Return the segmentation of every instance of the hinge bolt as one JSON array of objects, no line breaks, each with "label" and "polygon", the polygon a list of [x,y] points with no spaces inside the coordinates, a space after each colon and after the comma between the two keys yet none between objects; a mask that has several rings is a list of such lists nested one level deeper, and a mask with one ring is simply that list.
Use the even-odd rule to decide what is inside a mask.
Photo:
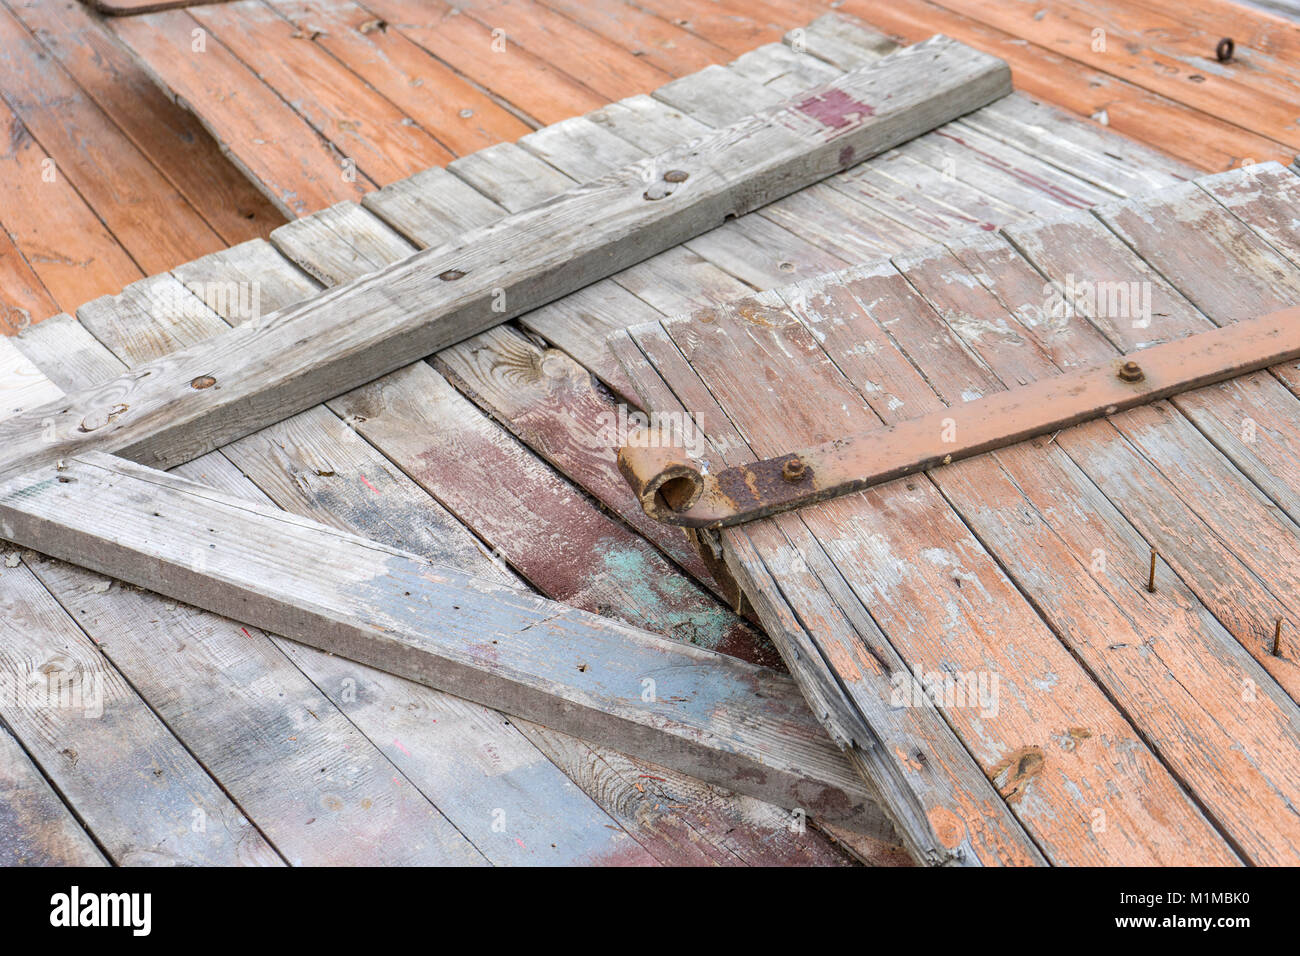
[{"label": "hinge bolt", "polygon": [[1118,372],[1118,377],[1123,381],[1131,383],[1142,381],[1145,377],[1143,370],[1137,362],[1129,360],[1123,363]]},{"label": "hinge bolt", "polygon": [[782,476],[785,481],[792,483],[796,483],[802,480],[806,473],[806,464],[800,459],[796,457],[790,459],[785,462],[782,468]]}]

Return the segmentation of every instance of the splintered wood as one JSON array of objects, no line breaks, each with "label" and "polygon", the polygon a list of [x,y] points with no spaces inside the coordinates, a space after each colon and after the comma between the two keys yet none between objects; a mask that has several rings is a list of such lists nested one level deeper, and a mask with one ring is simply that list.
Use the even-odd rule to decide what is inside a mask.
[{"label": "splintered wood", "polygon": [[[1300,621],[1300,477],[1293,448],[1300,422],[1300,371],[1294,361],[772,518],[710,532],[819,716],[873,786],[913,854],[938,863],[1174,864],[1295,863],[1300,859],[1300,718],[1295,650],[1276,638]],[[688,415],[708,440],[711,471],[874,430],[1113,359],[1126,352],[1291,307],[1300,301],[1300,251],[1290,231],[1300,193],[1294,174],[1268,163],[1041,224],[1024,224],[830,275],[741,302],[614,334],[610,341],[649,409]],[[1147,590],[1153,550],[1156,588]]]}]

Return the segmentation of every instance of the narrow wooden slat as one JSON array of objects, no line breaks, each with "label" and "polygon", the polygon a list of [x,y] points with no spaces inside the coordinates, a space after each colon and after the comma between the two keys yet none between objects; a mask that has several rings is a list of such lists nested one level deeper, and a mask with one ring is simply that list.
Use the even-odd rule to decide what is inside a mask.
[{"label": "narrow wooden slat", "polygon": [[[808,103],[739,125],[653,162],[694,167],[690,180],[658,202],[643,199],[647,188],[637,167],[611,175],[602,182],[463,238],[459,246],[430,250],[273,319],[241,326],[198,348],[177,353],[149,366],[151,375],[113,382],[74,398],[65,408],[34,412],[35,422],[52,416],[61,439],[53,445],[33,436],[30,416],[18,416],[0,426],[6,444],[5,470],[18,470],[84,447],[107,447],[156,463],[176,463],[305,407],[598,278],[693,235],[731,212],[745,211],[1006,92],[1003,64],[938,38],[892,55],[876,67],[848,75]],[[860,105],[844,111],[842,96],[858,103],[877,98],[884,87],[895,94],[866,118]],[[752,158],[742,184],[723,172],[737,153]],[[905,80],[919,69],[931,76],[923,90]],[[702,149],[716,152],[703,169],[690,158]],[[220,387],[196,389],[190,383],[212,378]],[[506,296],[506,313],[491,311],[501,292]]]},{"label": "narrow wooden slat", "polygon": [[4,225],[0,221],[0,335],[12,335],[58,312],[58,306],[19,248],[14,243]]},{"label": "narrow wooden slat", "polygon": [[[427,19],[430,5],[443,18],[458,16],[475,19],[487,29],[502,29],[507,43],[550,63],[561,64],[564,72],[607,101],[646,91],[662,81],[666,74],[652,63],[585,27],[582,23],[556,13],[539,3],[519,3],[508,0],[478,0],[457,4],[439,0],[426,0],[418,4],[413,0],[400,0],[401,9],[408,12],[414,5]],[[384,0],[385,9],[399,0]]]},{"label": "narrow wooden slat", "polygon": [[235,2],[195,6],[187,12],[209,35],[209,42],[222,44],[285,102],[282,108],[299,114],[342,155],[352,160],[360,176],[382,185],[428,167],[447,163],[454,154],[389,100],[361,81],[351,70],[261,0],[239,0]]},{"label": "narrow wooden slat", "polygon": [[57,399],[62,396],[62,391],[45,377],[10,339],[0,336],[0,420]]},{"label": "narrow wooden slat", "polygon": [[62,310],[72,310],[90,298],[118,290],[122,285],[139,277],[144,273],[83,198],[55,160],[40,145],[19,118],[4,102],[0,102],[0,134],[5,145],[0,151],[0,192],[4,212],[0,219],[9,238]]},{"label": "narrow wooden slat", "polygon": [[364,8],[393,25],[398,31],[481,87],[495,91],[535,126],[552,123],[596,107],[608,99],[565,72],[561,65],[553,65],[545,51],[537,56],[511,41],[509,28],[500,24],[489,26],[471,17],[440,5],[431,12],[428,0],[364,0]]},{"label": "narrow wooden slat", "polygon": [[[59,473],[70,482],[30,474],[8,485],[0,509],[3,537],[21,542],[40,539],[45,550],[71,556],[96,569],[248,619],[249,623],[492,705],[555,728],[601,739],[629,753],[647,755],[696,776],[784,805],[804,807],[833,821],[868,813],[863,788],[813,720],[789,679],[730,658],[659,639],[636,629],[540,599],[514,589],[428,564],[421,559],[96,452]],[[69,506],[68,497],[93,494],[96,507]],[[157,527],[193,527],[193,534],[158,536]],[[317,557],[308,576],[297,572],[303,552]]]},{"label": "narrow wooden slat", "polygon": [[719,46],[623,0],[542,0],[544,5],[631,52],[672,76],[682,75],[725,59],[728,52]]},{"label": "narrow wooden slat", "polygon": [[1219,171],[1233,167],[1248,158],[1258,162],[1289,157],[1290,151],[1276,140],[1217,118],[1109,74],[1069,60],[1021,38],[927,0],[895,0],[887,5],[858,0],[848,0],[841,10],[865,18],[870,24],[910,43],[930,35],[935,29],[1006,59],[1013,69],[1016,88],[1038,99],[1056,104],[1083,117],[1095,118],[1116,131],[1171,154],[1201,171]]}]

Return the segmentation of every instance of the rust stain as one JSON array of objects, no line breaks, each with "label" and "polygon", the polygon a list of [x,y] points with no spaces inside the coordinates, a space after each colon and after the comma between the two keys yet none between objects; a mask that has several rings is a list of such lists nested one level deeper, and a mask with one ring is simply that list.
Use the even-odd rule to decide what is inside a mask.
[{"label": "rust stain", "polygon": [[1016,750],[1001,761],[993,768],[991,776],[1000,793],[1009,804],[1014,804],[1022,798],[1033,778],[1042,772],[1045,762],[1045,756],[1040,746],[1028,746]]},{"label": "rust stain", "polygon": [[832,129],[842,129],[866,117],[874,115],[874,107],[851,98],[844,90],[832,89],[797,103],[794,108]]}]

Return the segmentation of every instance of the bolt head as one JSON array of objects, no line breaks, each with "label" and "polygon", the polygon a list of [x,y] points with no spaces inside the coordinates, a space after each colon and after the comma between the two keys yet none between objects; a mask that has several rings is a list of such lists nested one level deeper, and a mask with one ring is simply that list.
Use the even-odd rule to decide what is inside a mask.
[{"label": "bolt head", "polygon": [[1118,377],[1123,381],[1132,383],[1141,381],[1145,378],[1145,374],[1139,364],[1134,361],[1130,360],[1123,363],[1120,367],[1118,373]]},{"label": "bolt head", "polygon": [[800,458],[791,458],[784,463],[782,469],[782,476],[785,481],[793,483],[797,483],[805,477],[807,469],[805,464]]}]

